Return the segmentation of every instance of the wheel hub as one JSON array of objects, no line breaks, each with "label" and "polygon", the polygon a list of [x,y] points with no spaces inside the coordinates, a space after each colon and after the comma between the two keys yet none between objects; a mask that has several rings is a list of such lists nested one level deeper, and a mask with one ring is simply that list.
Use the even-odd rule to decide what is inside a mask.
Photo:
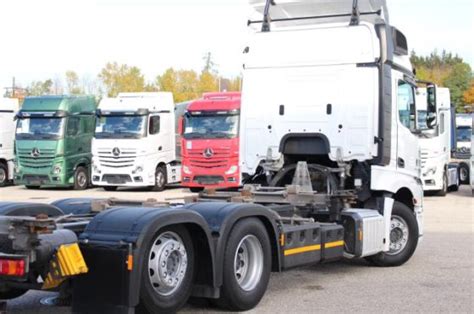
[{"label": "wheel hub", "polygon": [[185,277],[187,265],[187,254],[183,243],[180,237],[176,234],[172,232],[166,232],[158,237],[151,249],[149,257],[149,274],[150,280],[156,292],[162,295],[170,295],[179,287]]},{"label": "wheel hub", "polygon": [[237,247],[234,259],[234,275],[237,282],[242,289],[246,291],[250,291],[254,289],[259,282],[263,272],[263,250],[260,242],[256,236],[252,235],[247,235],[242,239]]},{"label": "wheel hub", "polygon": [[4,169],[0,168],[0,183],[3,183],[6,179],[6,173]]},{"label": "wheel hub", "polygon": [[386,253],[390,255],[395,255],[401,252],[406,246],[408,242],[409,234],[408,226],[405,220],[398,216],[392,216],[391,220],[390,243],[390,250]]}]

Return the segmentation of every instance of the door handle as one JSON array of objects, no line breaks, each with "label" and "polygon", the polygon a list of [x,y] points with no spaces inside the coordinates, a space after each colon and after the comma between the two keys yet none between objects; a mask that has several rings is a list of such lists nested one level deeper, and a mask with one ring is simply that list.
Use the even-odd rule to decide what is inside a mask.
[{"label": "door handle", "polygon": [[162,146],[159,146],[158,149],[158,151],[161,151],[162,150]]},{"label": "door handle", "polygon": [[285,111],[285,109],[284,105],[280,105],[279,108],[279,115],[284,115]]},{"label": "door handle", "polygon": [[404,159],[400,158],[397,158],[397,163],[398,167],[403,168],[405,167],[405,163]]}]

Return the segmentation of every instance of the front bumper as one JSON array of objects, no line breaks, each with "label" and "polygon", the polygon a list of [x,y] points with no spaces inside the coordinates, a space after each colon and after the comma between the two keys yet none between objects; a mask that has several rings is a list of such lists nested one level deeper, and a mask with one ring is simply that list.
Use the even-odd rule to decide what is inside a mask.
[{"label": "front bumper", "polygon": [[60,174],[56,175],[52,174],[34,173],[27,173],[22,172],[14,174],[14,181],[15,185],[43,186],[59,186],[57,187],[66,186],[70,186],[74,183],[69,182],[64,174]]}]

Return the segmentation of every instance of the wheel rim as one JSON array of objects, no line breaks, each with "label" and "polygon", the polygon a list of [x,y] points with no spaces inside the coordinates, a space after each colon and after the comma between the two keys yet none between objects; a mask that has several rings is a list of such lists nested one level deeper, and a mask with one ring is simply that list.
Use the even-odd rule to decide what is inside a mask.
[{"label": "wheel rim", "polygon": [[460,169],[460,174],[459,176],[461,181],[466,181],[468,176],[467,170],[463,167],[461,168]]},{"label": "wheel rim", "polygon": [[164,185],[165,177],[164,179],[164,174],[160,171],[159,170],[156,174],[156,183],[158,187],[162,187]]},{"label": "wheel rim", "polygon": [[87,181],[87,177],[85,173],[83,172],[79,172],[77,176],[77,180],[78,184],[80,187],[84,187],[86,185]]},{"label": "wheel rim", "polygon": [[163,296],[168,296],[174,293],[180,286],[185,278],[187,267],[187,254],[186,249],[182,240],[176,233],[168,231],[159,235],[154,241],[148,258],[148,273],[150,282],[156,293]]},{"label": "wheel rim", "polygon": [[6,180],[6,173],[5,169],[1,168],[0,169],[0,184],[3,184]]},{"label": "wheel rim", "polygon": [[409,232],[408,225],[402,217],[394,215],[391,219],[390,243],[390,250],[386,253],[390,255],[395,255],[399,253],[404,250],[408,242],[409,236]]},{"label": "wheel rim", "polygon": [[256,236],[252,235],[247,235],[242,239],[237,247],[234,259],[234,273],[236,281],[243,290],[250,291],[254,289],[260,281],[263,271],[263,250],[260,242]]}]

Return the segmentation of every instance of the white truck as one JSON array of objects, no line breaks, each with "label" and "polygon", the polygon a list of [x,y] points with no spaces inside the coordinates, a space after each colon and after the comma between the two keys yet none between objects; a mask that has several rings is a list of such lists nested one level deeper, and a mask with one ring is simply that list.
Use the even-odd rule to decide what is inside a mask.
[{"label": "white truck", "polygon": [[459,185],[458,168],[456,163],[450,163],[451,149],[451,116],[450,93],[448,88],[437,87],[435,84],[427,82],[419,82],[419,85],[424,86],[417,89],[416,97],[417,111],[420,134],[421,159],[423,187],[425,192],[434,192],[440,196],[445,196],[448,190],[454,191],[458,190]]},{"label": "white truck", "polygon": [[14,172],[14,144],[16,124],[14,120],[15,115],[19,108],[19,104],[17,99],[4,98],[0,98],[0,187],[3,187],[13,180]]},{"label": "white truck", "polygon": [[121,93],[115,98],[105,98],[100,102],[97,112],[96,132],[92,144],[93,159],[92,174],[92,183],[96,186],[100,186],[109,191],[115,190],[119,187],[149,187],[155,191],[162,191],[167,184],[180,182],[180,166],[176,159],[175,118],[173,97],[171,93],[165,92],[155,93]]},{"label": "white truck", "polygon": [[469,163],[471,147],[471,135],[473,130],[472,125],[473,121],[472,114],[464,113],[457,113],[455,119],[456,130],[455,137],[456,149],[454,153],[454,159],[458,162],[459,166],[459,176],[461,184],[470,184],[470,175],[471,173]]}]

